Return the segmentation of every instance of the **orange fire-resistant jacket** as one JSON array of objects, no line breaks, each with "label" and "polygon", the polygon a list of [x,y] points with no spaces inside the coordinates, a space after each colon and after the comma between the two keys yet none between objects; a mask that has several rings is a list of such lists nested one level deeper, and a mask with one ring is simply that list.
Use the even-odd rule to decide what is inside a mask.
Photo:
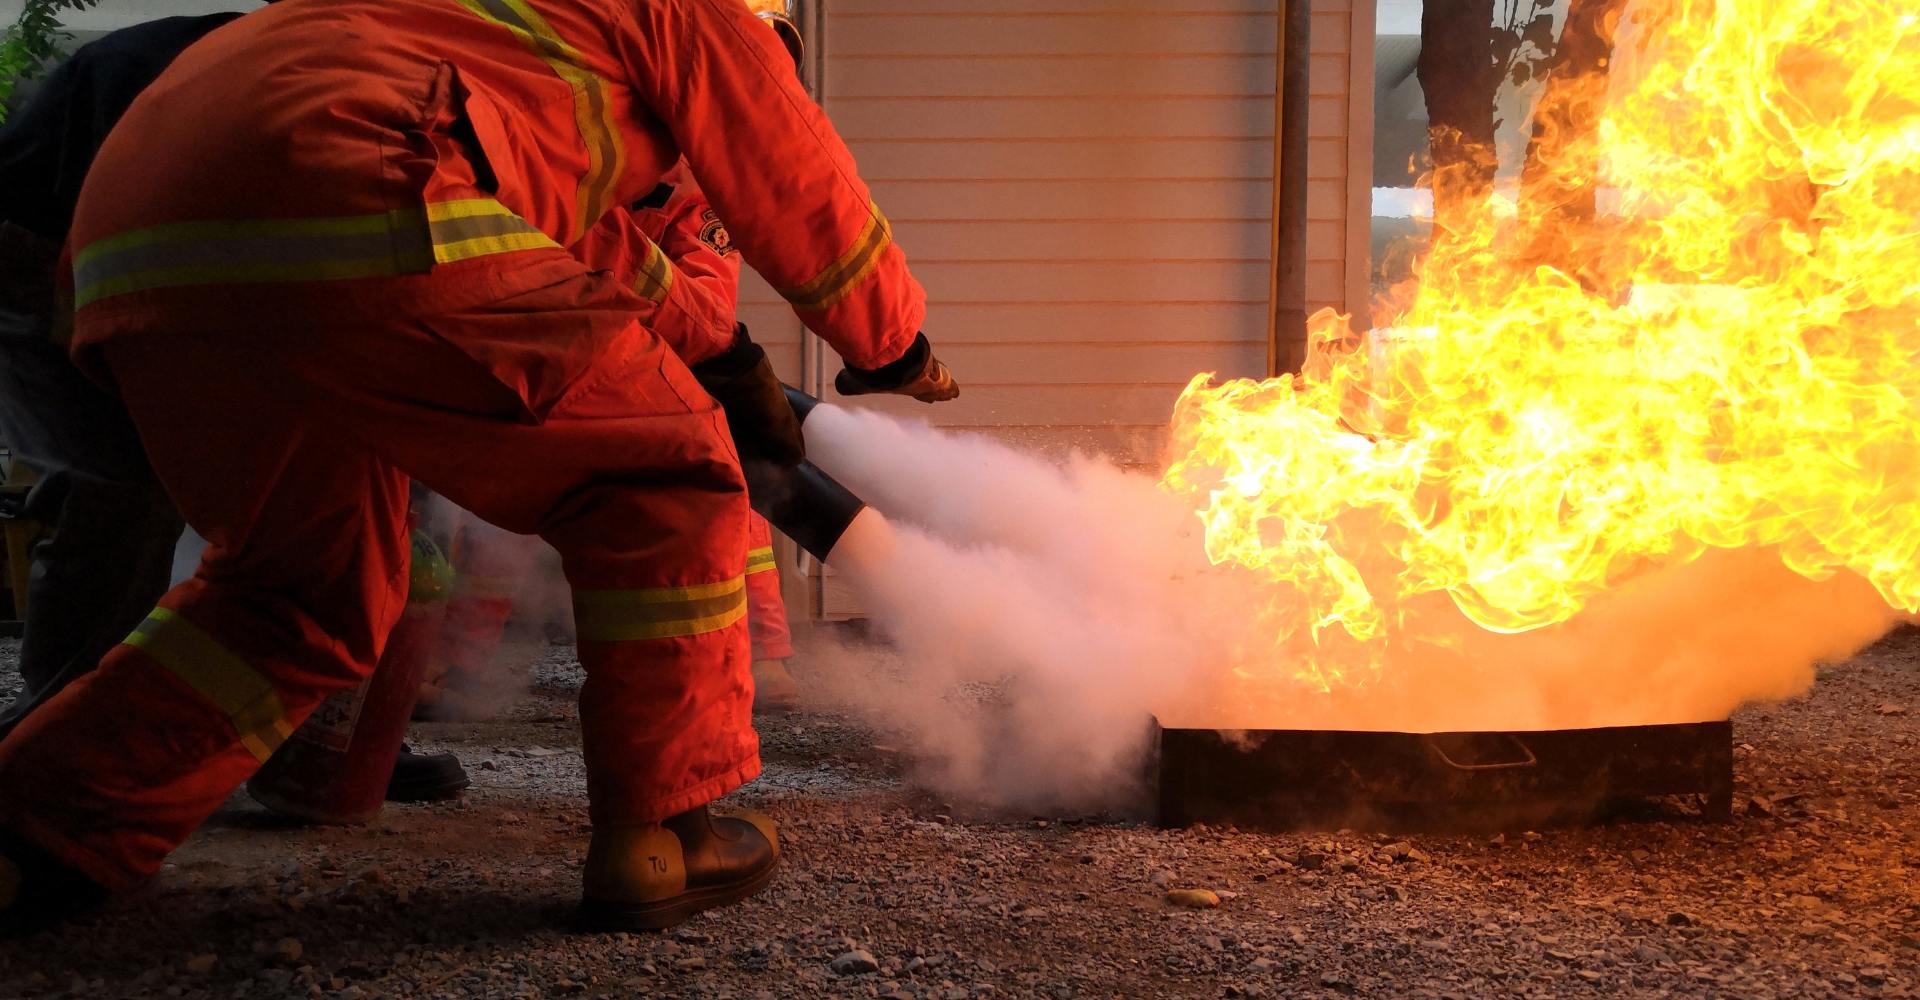
[{"label": "orange fire-resistant jacket", "polygon": [[690,365],[714,357],[733,342],[741,259],[730,234],[682,163],[665,176],[661,189],[635,205],[608,213],[571,252],[591,268],[611,271],[645,301],[644,323]]},{"label": "orange fire-resistant jacket", "polygon": [[[842,141],[797,81],[789,55],[738,0],[337,0],[268,7],[208,36],[142,96],[99,154],[104,176],[147,175],[168,198],[143,200],[136,191],[84,194],[74,233],[76,295],[83,339],[139,325],[156,297],[205,305],[262,285],[422,272],[441,264],[527,248],[576,245],[609,211],[643,198],[682,154],[745,258],[785,296],[804,322],[854,366],[877,367],[902,355],[923,322],[924,297]],[[141,134],[141,103],[171,101],[194,110],[196,142]],[[202,100],[237,79],[250,81],[244,99]],[[468,162],[449,169],[450,135]]]}]

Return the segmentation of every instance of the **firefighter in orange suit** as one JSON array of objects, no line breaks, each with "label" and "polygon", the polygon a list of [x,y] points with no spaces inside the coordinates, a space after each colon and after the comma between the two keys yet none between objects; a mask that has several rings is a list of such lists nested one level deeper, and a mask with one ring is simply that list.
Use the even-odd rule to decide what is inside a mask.
[{"label": "firefighter in orange suit", "polygon": [[919,330],[925,301],[838,135],[808,100],[776,40],[735,0],[291,0],[234,22],[187,51],[128,111],[93,163],[73,227],[76,357],[125,398],[163,483],[210,546],[202,564],[99,667],[38,710],[0,746],[0,915],[16,927],[43,917],[86,885],[122,890],[145,878],[326,697],[366,676],[405,600],[407,477],[508,530],[539,534],[562,553],[587,677],[580,704],[593,833],[584,868],[583,924],[606,929],[657,928],[757,891],[772,878],[779,847],[766,817],[712,815],[706,804],[757,774],[744,621],[747,510],[738,452],[789,462],[801,454],[797,423],[758,347],[739,340],[692,372],[647,326],[649,303],[566,252],[613,206],[631,204],[683,154],[744,255],[847,362],[846,382],[934,402],[958,391]]},{"label": "firefighter in orange suit", "polygon": [[[637,293],[655,305],[650,327],[686,360],[696,363],[719,353],[735,339],[740,261],[729,233],[683,163],[670,172],[654,192],[626,212],[614,212],[573,249],[588,265],[607,269],[629,281]],[[757,513],[750,513],[746,577],[755,710],[789,711],[797,700],[797,686],[784,664],[794,653],[774,554],[771,525]]]}]

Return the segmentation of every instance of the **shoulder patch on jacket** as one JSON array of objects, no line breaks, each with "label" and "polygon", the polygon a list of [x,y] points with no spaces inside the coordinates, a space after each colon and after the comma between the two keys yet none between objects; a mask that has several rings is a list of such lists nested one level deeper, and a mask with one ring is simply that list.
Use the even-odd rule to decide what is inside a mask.
[{"label": "shoulder patch on jacket", "polygon": [[737,252],[729,234],[713,209],[707,209],[702,214],[702,224],[698,236],[701,242],[721,256],[731,255]]}]

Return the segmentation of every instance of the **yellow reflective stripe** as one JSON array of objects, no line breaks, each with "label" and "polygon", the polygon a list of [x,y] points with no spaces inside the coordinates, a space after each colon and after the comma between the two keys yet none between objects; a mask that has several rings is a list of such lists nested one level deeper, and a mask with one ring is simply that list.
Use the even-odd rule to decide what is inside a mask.
[{"label": "yellow reflective stripe", "polygon": [[777,568],[773,548],[769,547],[750,549],[747,555],[746,574],[752,575],[757,573],[771,571]]},{"label": "yellow reflective stripe", "polygon": [[584,641],[616,642],[693,636],[720,630],[741,620],[746,614],[745,576],[717,583],[684,587],[619,590],[575,590],[573,597],[577,637]]},{"label": "yellow reflective stripe", "polygon": [[588,156],[588,168],[581,178],[577,193],[578,224],[570,242],[578,240],[608,209],[612,188],[623,172],[624,151],[619,123],[615,118],[606,81],[587,68],[584,55],[567,43],[539,13],[522,0],[460,0],[461,4],[480,18],[505,27],[562,79],[572,90],[576,123]]},{"label": "yellow reflective stripe", "polygon": [[674,272],[670,262],[663,251],[651,241],[647,239],[647,252],[635,277],[633,287],[639,295],[657,303],[664,301],[670,290],[674,280]]},{"label": "yellow reflective stripe", "polygon": [[891,244],[891,225],[875,204],[869,202],[870,219],[850,248],[807,283],[795,288],[781,289],[780,293],[798,310],[824,310],[838,303],[872,273]]},{"label": "yellow reflective stripe", "polygon": [[405,220],[419,220],[418,212],[398,211],[357,216],[284,219],[277,218],[233,220],[191,221],[157,225],[97,240],[74,255],[74,264],[78,267],[104,255],[152,244],[249,237],[364,235],[389,232],[400,228]]},{"label": "yellow reflective stripe", "polygon": [[433,241],[435,261],[446,263],[498,253],[557,246],[549,237],[494,199],[483,198],[431,203],[426,210]]},{"label": "yellow reflective stripe", "polygon": [[76,291],[75,308],[84,307],[95,301],[126,293],[153,289],[199,285],[298,282],[388,276],[398,273],[389,258],[276,264],[265,262],[229,265],[208,265],[146,269],[116,278],[90,283]]},{"label": "yellow reflective stripe", "polygon": [[139,649],[190,686],[227,715],[244,746],[263,762],[292,734],[279,699],[271,684],[241,659],[203,631],[167,608],[155,608],[123,643]]},{"label": "yellow reflective stripe", "polygon": [[497,201],[483,198],[433,203],[420,209],[341,217],[219,220],[162,224],[105,238],[83,248],[73,258],[77,307],[112,296],[149,289],[198,285],[314,281],[398,275],[428,271],[433,264],[535,248],[558,248],[558,244]]}]

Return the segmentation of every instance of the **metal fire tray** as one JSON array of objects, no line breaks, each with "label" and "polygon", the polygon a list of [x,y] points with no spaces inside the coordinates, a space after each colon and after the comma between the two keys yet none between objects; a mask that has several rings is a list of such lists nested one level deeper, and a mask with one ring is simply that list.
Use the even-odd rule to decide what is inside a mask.
[{"label": "metal fire tray", "polygon": [[1260,730],[1224,734],[1216,730],[1160,728],[1156,720],[1158,816],[1163,827],[1205,822],[1268,830],[1343,829],[1458,833],[1512,831],[1595,822],[1652,797],[1700,795],[1705,818],[1729,819],[1732,800],[1731,724],[1726,721],[1545,731],[1420,733],[1354,731]]}]

